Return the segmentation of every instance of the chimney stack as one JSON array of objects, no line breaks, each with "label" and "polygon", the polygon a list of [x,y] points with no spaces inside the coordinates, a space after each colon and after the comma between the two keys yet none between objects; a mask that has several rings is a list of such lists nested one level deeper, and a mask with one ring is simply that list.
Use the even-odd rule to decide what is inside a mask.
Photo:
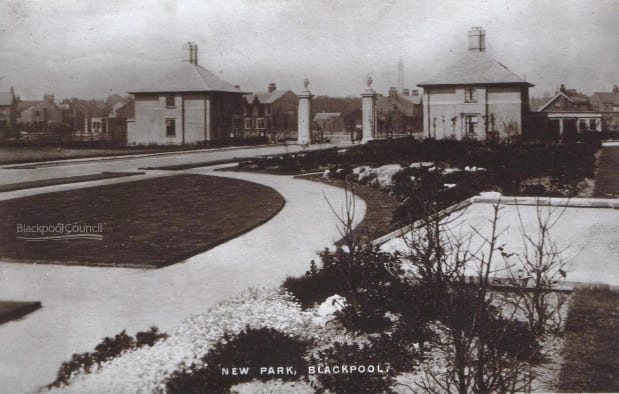
[{"label": "chimney stack", "polygon": [[412,96],[419,96],[419,91],[417,90],[412,90]]},{"label": "chimney stack", "polygon": [[184,62],[188,62],[191,64],[197,65],[198,63],[198,45],[192,42],[187,42],[187,44],[183,46],[183,50],[187,51],[188,58],[183,59]]},{"label": "chimney stack", "polygon": [[276,89],[276,84],[272,82],[268,84],[268,92],[271,93],[275,91]]},{"label": "chimney stack", "polygon": [[397,96],[397,88],[395,87],[390,87],[388,95],[392,97]]},{"label": "chimney stack", "polygon": [[472,27],[468,34],[469,47],[469,51],[474,52],[485,52],[485,31],[480,27]]},{"label": "chimney stack", "polygon": [[402,90],[402,94],[405,96],[410,96],[410,89],[406,88]]}]

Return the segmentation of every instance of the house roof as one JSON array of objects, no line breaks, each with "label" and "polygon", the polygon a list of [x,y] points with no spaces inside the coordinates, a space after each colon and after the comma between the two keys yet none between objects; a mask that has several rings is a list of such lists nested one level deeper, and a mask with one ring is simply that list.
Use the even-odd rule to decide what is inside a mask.
[{"label": "house roof", "polygon": [[169,69],[156,79],[149,82],[150,86],[134,90],[128,93],[171,92],[205,92],[212,91],[223,92],[242,93],[240,89],[225,81],[213,73],[196,64],[183,62]]},{"label": "house roof", "polygon": [[568,90],[560,91],[553,97],[547,102],[538,109],[538,112],[542,112],[550,106],[555,101],[562,96],[572,103],[576,104],[580,103],[581,104],[588,104],[590,100],[587,96],[572,89]]},{"label": "house roof", "polygon": [[330,118],[336,117],[340,117],[342,113],[338,112],[334,112],[330,113],[326,112],[317,112],[314,117],[314,121],[321,120],[326,120]]},{"label": "house roof", "polygon": [[603,103],[608,104],[619,105],[619,93],[607,92],[597,92],[592,96],[597,96],[600,100]]},{"label": "house roof", "polygon": [[41,103],[43,101],[41,100],[20,100],[18,103],[18,111],[21,112],[27,109],[35,106]]},{"label": "house roof", "polygon": [[385,96],[379,95],[376,101],[376,108],[378,111],[391,112],[395,106],[398,110],[403,112],[405,116],[415,116],[415,105],[421,105],[421,98],[418,96],[406,96],[397,94],[399,95],[389,95]]},{"label": "house roof", "polygon": [[14,95],[10,92],[0,92],[0,106],[8,106],[12,105],[14,99]]},{"label": "house roof", "polygon": [[256,99],[262,104],[271,104],[273,103],[290,91],[291,90],[276,90],[272,92],[260,92],[248,94],[244,95],[244,97],[248,103],[252,103]]},{"label": "house roof", "polygon": [[456,61],[442,70],[431,80],[418,84],[417,86],[424,87],[438,85],[455,85],[478,84],[520,84],[530,86],[535,86],[526,81],[484,52],[478,52],[468,51],[460,56]]}]

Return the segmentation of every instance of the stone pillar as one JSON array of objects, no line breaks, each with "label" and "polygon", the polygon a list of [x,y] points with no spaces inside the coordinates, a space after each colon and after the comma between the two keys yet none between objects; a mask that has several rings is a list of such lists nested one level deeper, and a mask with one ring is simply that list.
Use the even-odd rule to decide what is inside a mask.
[{"label": "stone pillar", "polygon": [[375,138],[376,121],[375,117],[376,93],[371,87],[372,79],[369,75],[367,81],[367,89],[361,94],[362,98],[362,139],[361,143],[366,143]]},{"label": "stone pillar", "polygon": [[298,94],[298,136],[297,143],[303,145],[307,145],[311,143],[311,99],[314,97],[308,89],[309,81],[306,77],[304,80],[304,87],[305,89]]}]

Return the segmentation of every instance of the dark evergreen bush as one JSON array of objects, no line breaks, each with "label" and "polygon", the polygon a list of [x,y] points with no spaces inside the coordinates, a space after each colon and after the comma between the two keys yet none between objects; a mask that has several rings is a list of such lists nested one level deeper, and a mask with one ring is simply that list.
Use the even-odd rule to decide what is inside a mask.
[{"label": "dark evergreen bush", "polygon": [[[307,373],[307,363],[303,358],[308,344],[302,340],[292,337],[270,328],[251,329],[248,327],[237,336],[233,337],[226,335],[201,359],[206,367],[197,367],[193,365],[187,370],[175,372],[166,382],[166,389],[168,393],[188,394],[193,393],[226,393],[232,385],[257,379],[264,381],[272,379],[296,380]],[[293,367],[297,375],[278,375],[260,374],[260,368],[269,366],[278,367]],[[223,373],[222,368],[249,368],[247,374],[229,375]]]}]

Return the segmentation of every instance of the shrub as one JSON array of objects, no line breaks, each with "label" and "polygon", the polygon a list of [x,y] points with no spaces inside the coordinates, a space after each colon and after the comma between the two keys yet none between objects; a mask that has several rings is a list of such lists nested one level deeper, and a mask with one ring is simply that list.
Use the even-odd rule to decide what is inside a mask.
[{"label": "shrub", "polygon": [[60,387],[68,384],[75,373],[83,372],[88,373],[92,371],[93,367],[99,367],[102,363],[117,357],[127,350],[135,349],[146,345],[151,346],[159,340],[167,338],[167,334],[158,332],[158,327],[152,326],[149,331],[143,332],[138,332],[136,335],[137,340],[126,334],[125,330],[113,337],[106,337],[95,348],[94,352],[77,353],[73,354],[70,361],[63,362],[58,370],[56,379],[51,383],[47,388]]},{"label": "shrub", "polygon": [[323,351],[319,351],[317,356],[311,356],[312,365],[333,366],[337,365],[358,366],[380,366],[385,372],[362,373],[358,372],[346,373],[317,374],[317,379],[323,389],[338,393],[379,393],[392,392],[391,387],[394,382],[395,371],[384,357],[388,355],[385,351],[395,350],[391,348],[381,348],[372,344],[360,345],[356,343],[350,344],[335,343],[332,347]]},{"label": "shrub", "polygon": [[336,293],[346,298],[348,306],[337,315],[348,329],[369,332],[373,332],[390,324],[389,320],[384,317],[401,293],[402,284],[400,263],[396,257],[380,251],[375,246],[368,246],[352,254],[339,250],[333,255],[326,252],[322,255],[322,267],[318,268],[313,262],[308,272],[302,278],[287,278],[283,285],[287,290],[297,298],[303,307],[307,308]]},{"label": "shrub", "polygon": [[[174,373],[166,382],[167,393],[219,393],[226,392],[232,385],[256,379],[264,381],[271,379],[295,380],[307,372],[307,364],[303,357],[308,344],[302,340],[292,337],[270,328],[251,329],[248,327],[234,338],[226,334],[204,357],[201,364],[205,366],[193,365],[187,370]],[[296,375],[274,375],[260,374],[260,368],[269,366],[289,366],[294,368]],[[247,374],[235,375],[223,375],[222,368],[245,368],[249,368]]]}]

